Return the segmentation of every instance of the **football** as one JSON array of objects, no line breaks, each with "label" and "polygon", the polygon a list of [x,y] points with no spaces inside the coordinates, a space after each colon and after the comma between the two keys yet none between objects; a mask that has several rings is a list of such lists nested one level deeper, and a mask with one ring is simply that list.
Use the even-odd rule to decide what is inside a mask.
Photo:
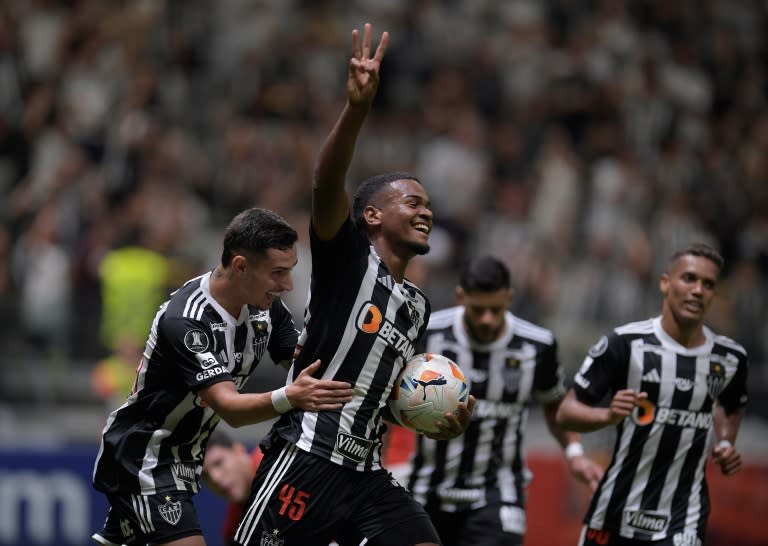
[{"label": "football", "polygon": [[459,403],[467,402],[469,395],[469,386],[459,366],[449,358],[439,354],[423,353],[411,357],[398,376],[388,401],[389,407],[395,419],[404,427],[419,433],[429,432],[430,433],[439,432],[436,421],[445,421],[444,413],[455,412]]}]

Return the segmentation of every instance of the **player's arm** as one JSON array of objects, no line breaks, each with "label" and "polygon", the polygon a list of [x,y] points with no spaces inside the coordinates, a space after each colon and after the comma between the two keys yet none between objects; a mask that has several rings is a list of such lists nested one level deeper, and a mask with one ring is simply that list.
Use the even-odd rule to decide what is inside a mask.
[{"label": "player's arm", "polygon": [[557,423],[556,416],[560,403],[560,399],[543,405],[543,411],[549,432],[557,441],[562,448],[571,473],[578,479],[590,487],[592,491],[596,490],[603,473],[603,468],[586,456],[581,441],[581,435],[575,432],[565,430]]},{"label": "player's arm", "polygon": [[199,397],[230,425],[236,427],[252,424],[276,417],[293,408],[298,408],[312,411],[335,410],[340,408],[353,397],[354,391],[349,383],[329,380],[319,380],[311,376],[320,366],[319,359],[303,370],[294,382],[280,389],[264,393],[242,393],[238,392],[233,381],[220,381],[198,391]]},{"label": "player's arm", "polygon": [[388,33],[384,31],[374,54],[371,58],[372,29],[370,24],[366,23],[362,39],[357,28],[352,32],[353,46],[353,55],[349,62],[349,70],[347,84],[348,100],[341,114],[322,147],[314,172],[313,185],[312,218],[314,230],[320,240],[329,240],[336,234],[343,223],[349,217],[349,204],[345,188],[346,175],[352,159],[358,134],[371,107],[379,83],[379,68],[387,47]]},{"label": "player's arm", "polygon": [[736,438],[743,416],[743,409],[738,409],[729,413],[722,405],[716,404],[714,410],[714,431],[715,443],[712,451],[713,461],[720,466],[721,470],[724,475],[731,475],[741,470],[742,466],[741,456],[735,447]]},{"label": "player's arm", "polygon": [[556,416],[556,422],[565,429],[578,432],[591,432],[609,426],[614,426],[630,415],[632,411],[643,399],[647,398],[647,393],[643,392],[639,393],[631,389],[623,389],[616,392],[612,399],[609,407],[599,407],[586,404],[578,399],[574,389],[570,389],[558,408]]}]

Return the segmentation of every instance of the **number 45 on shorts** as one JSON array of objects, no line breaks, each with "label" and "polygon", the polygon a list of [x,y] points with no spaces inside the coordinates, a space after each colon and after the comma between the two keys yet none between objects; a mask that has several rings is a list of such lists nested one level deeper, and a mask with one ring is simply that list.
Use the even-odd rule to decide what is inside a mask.
[{"label": "number 45 on shorts", "polygon": [[299,521],[303,515],[306,507],[306,502],[310,496],[308,492],[299,490],[298,492],[295,487],[285,483],[282,487],[278,498],[283,503],[278,513],[282,516],[286,516],[295,521]]}]

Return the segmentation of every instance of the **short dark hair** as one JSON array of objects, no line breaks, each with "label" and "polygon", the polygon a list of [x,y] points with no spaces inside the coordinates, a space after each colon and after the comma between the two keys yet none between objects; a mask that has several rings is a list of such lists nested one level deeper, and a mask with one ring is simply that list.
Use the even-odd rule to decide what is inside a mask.
[{"label": "short dark hair", "polygon": [[668,264],[670,268],[679,258],[689,255],[706,258],[715,264],[718,268],[718,270],[722,270],[724,266],[724,260],[720,253],[714,248],[708,244],[704,243],[693,243],[673,253],[669,260]]},{"label": "short dark hair", "polygon": [[220,428],[216,428],[210,435],[207,441],[206,446],[208,448],[216,446],[231,448],[237,443],[229,434]]},{"label": "short dark hair", "polygon": [[462,289],[466,292],[494,292],[498,290],[511,288],[511,278],[509,270],[505,264],[495,257],[487,255],[473,259],[467,263],[460,274],[459,283]]},{"label": "short dark hair", "polygon": [[251,208],[236,215],[225,230],[221,262],[224,267],[228,266],[236,254],[246,253],[264,255],[268,249],[289,250],[298,240],[297,232],[279,215],[267,209]]},{"label": "short dark hair", "polygon": [[363,214],[365,207],[371,204],[372,198],[376,195],[387,185],[398,180],[412,180],[421,184],[421,181],[415,176],[406,172],[391,172],[372,176],[366,179],[359,185],[354,195],[352,210],[352,219],[358,229],[365,230],[366,226]]}]

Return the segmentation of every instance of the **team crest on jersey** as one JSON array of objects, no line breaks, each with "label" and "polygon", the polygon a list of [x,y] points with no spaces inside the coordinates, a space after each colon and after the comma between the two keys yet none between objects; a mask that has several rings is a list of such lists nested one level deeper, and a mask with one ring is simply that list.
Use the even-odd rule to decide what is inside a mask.
[{"label": "team crest on jersey", "polygon": [[711,360],[709,373],[707,376],[707,390],[709,395],[712,400],[716,400],[723,388],[725,381],[725,366],[719,362]]},{"label": "team crest on jersey", "polygon": [[162,518],[168,523],[175,526],[179,521],[182,515],[182,506],[180,501],[172,501],[170,496],[165,496],[166,503],[159,506],[158,510]]},{"label": "team crest on jersey", "polygon": [[506,361],[506,366],[504,370],[504,374],[505,390],[512,392],[518,391],[521,377],[520,362],[517,358],[508,358]]},{"label": "team crest on jersey", "polygon": [[270,533],[266,531],[262,532],[260,543],[260,546],[283,546],[286,542],[282,539],[278,538],[279,529],[275,529]]},{"label": "team crest on jersey", "polygon": [[257,321],[253,325],[254,336],[252,342],[254,357],[256,361],[260,360],[267,346],[269,335],[268,325],[266,321]]},{"label": "team crest on jersey", "polygon": [[209,346],[209,340],[206,333],[199,329],[192,329],[187,331],[183,338],[185,346],[188,350],[194,353],[201,353],[207,350]]},{"label": "team crest on jersey", "polygon": [[588,355],[593,358],[596,358],[602,355],[607,350],[608,346],[608,340],[607,336],[604,336],[588,350]]}]

